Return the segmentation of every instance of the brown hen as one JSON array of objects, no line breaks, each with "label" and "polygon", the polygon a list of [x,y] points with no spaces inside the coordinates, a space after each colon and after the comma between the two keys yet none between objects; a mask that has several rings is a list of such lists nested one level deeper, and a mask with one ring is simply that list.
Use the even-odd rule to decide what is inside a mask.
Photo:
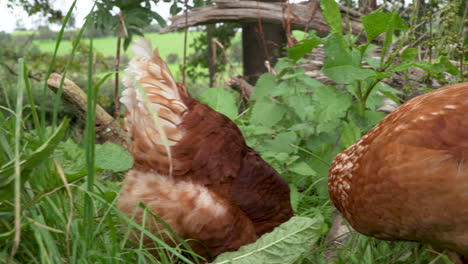
[{"label": "brown hen", "polygon": [[[183,86],[175,83],[166,63],[160,57],[156,49],[153,53],[150,42],[142,38],[136,41],[132,48],[136,57],[130,61],[123,81],[127,88],[123,93],[121,100],[127,107],[125,126],[130,138],[129,149],[135,160],[133,169],[128,172],[118,204],[121,211],[141,223],[144,210],[136,205],[141,201],[156,215],[169,224],[177,235],[183,238],[192,238],[200,242],[191,244],[196,253],[207,258],[213,257],[223,252],[236,250],[241,246],[255,241],[261,235],[272,230],[292,216],[289,194],[289,187],[282,177],[253,150],[247,146],[239,129],[230,119],[209,107],[190,97]],[[148,223],[152,232],[162,235],[162,226],[155,221]],[[166,242],[171,243],[170,239],[165,236]]]},{"label": "brown hen", "polygon": [[381,239],[418,241],[428,243],[439,249],[447,249],[463,256],[468,257],[468,82],[437,89],[437,90],[417,97],[404,104],[388,116],[358,141],[336,157],[330,169],[328,186],[330,196],[334,204],[348,221],[358,232]]}]

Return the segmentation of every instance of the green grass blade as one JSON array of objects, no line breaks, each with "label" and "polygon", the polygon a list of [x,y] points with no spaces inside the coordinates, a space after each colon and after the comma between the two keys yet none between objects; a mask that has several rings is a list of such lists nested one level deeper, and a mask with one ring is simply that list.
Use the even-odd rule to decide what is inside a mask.
[{"label": "green grass blade", "polygon": [[[79,45],[79,43],[83,34],[89,23],[90,22],[88,22],[91,17],[92,16],[88,16],[82,27],[78,33],[78,34],[74,43],[73,44],[72,50],[69,57],[68,58],[66,65],[62,72],[62,76],[59,87],[56,94],[53,108],[52,121],[52,126],[55,127],[57,123],[58,113],[59,108],[61,101],[61,95],[63,90],[63,86],[66,76],[66,74],[74,58],[75,53]],[[64,23],[66,23],[65,20]]]},{"label": "green grass blade", "polygon": [[24,75],[24,81],[29,103],[31,108],[31,112],[33,119],[34,125],[38,132],[39,138],[43,138],[44,137],[43,132],[37,111],[36,106],[34,102],[34,98],[32,93],[31,84],[28,75],[28,71],[26,66],[25,64]]},{"label": "green grass blade", "polygon": [[15,208],[14,212],[15,218],[15,230],[14,245],[12,249],[11,257],[13,258],[17,251],[20,243],[21,231],[21,177],[20,154],[20,145],[22,122],[23,98],[23,92],[25,88],[25,84],[24,80],[25,76],[25,72],[24,59],[20,58],[18,62],[19,69],[18,74],[17,96],[16,109],[16,115],[14,145],[15,162],[14,179],[14,204]]},{"label": "green grass blade", "polygon": [[[88,83],[87,96],[88,100],[87,103],[86,124],[85,141],[86,159],[87,181],[87,192],[92,194],[95,180],[95,162],[94,158],[95,150],[95,119],[96,97],[93,87],[93,40],[92,36],[93,28],[93,24],[90,23],[87,25],[90,32],[88,60]],[[88,250],[92,247],[93,241],[93,200],[87,195],[85,195],[84,215],[85,233],[87,249]]]},{"label": "green grass blade", "polygon": [[[46,109],[45,104],[47,101],[47,95],[48,85],[47,83],[48,79],[54,68],[58,50],[60,46],[62,40],[63,34],[70,18],[72,15],[74,8],[76,4],[77,0],[74,0],[66,15],[62,24],[62,26],[57,36],[57,39],[55,44],[55,48],[48,68],[47,73],[44,80],[44,85],[42,97],[41,112],[41,116],[42,130],[45,130],[46,122]],[[61,88],[58,89],[61,90]]]}]

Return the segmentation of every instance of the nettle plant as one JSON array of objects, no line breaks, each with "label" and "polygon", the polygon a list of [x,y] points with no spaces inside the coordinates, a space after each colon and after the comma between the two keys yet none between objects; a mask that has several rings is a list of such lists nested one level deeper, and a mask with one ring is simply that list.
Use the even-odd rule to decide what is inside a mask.
[{"label": "nettle plant", "polygon": [[[436,73],[448,72],[454,75],[458,74],[458,69],[451,64],[446,57],[441,56],[432,63],[416,60],[417,50],[413,48],[402,49],[403,41],[392,44],[396,31],[404,39],[408,26],[397,14],[378,10],[362,18],[367,40],[365,44],[357,44],[358,36],[343,34],[341,14],[337,5],[333,0],[322,0],[321,5],[324,17],[330,26],[330,34],[322,39],[312,33],[297,45],[288,49],[288,57],[280,59],[274,69],[277,74],[266,73],[260,77],[251,96],[252,102],[249,112],[237,120],[250,146],[254,148],[291,183],[293,195],[292,203],[296,212],[301,206],[302,198],[312,194],[322,199],[328,199],[327,190],[327,181],[328,169],[332,159],[335,155],[358,140],[361,136],[385,117],[384,113],[375,110],[383,104],[384,95],[399,104],[397,95],[401,92],[382,83],[382,79],[389,78],[397,71],[404,71],[412,67],[418,67]],[[304,68],[297,65],[308,61],[302,58],[319,45],[323,45],[325,57],[322,73],[335,82],[336,86],[326,85],[306,75]],[[222,91],[210,101],[205,101],[221,111],[219,102],[231,96]],[[379,47],[371,43],[382,34],[380,58],[374,57],[369,53]]]}]

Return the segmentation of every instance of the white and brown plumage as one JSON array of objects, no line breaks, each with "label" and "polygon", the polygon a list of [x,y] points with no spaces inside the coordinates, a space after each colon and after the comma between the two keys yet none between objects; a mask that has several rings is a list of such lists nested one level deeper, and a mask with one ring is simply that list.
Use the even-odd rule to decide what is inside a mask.
[{"label": "white and brown plumage", "polygon": [[439,249],[447,249],[465,257],[468,256],[468,83],[462,83],[438,89],[433,92],[419,96],[409,101],[388,116],[353,145],[335,157],[329,173],[329,194],[334,204],[353,227],[360,233],[382,239],[419,241],[428,243]]},{"label": "white and brown plumage", "polygon": [[[153,213],[167,222],[181,238],[193,238],[199,242],[192,244],[192,248],[199,254],[208,259],[223,252],[235,250],[241,246],[255,241],[258,237],[274,228],[290,218],[292,214],[289,197],[289,187],[279,174],[264,161],[257,153],[247,146],[240,131],[230,119],[207,106],[190,97],[183,86],[175,82],[166,64],[160,57],[156,49],[153,53],[150,42],[142,38],[137,40],[132,47],[135,57],[130,62],[123,81],[126,87],[121,100],[126,106],[128,111],[125,120],[125,126],[131,139],[129,149],[135,160],[134,167],[127,174],[119,201],[119,209],[141,223],[142,209],[136,205],[140,202],[144,203]],[[149,227],[153,233],[162,235],[161,226],[152,220]]]}]

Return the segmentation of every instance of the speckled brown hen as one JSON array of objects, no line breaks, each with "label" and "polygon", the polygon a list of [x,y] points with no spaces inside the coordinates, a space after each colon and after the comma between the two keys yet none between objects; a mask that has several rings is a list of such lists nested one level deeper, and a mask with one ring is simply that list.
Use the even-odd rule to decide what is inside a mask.
[{"label": "speckled brown hen", "polygon": [[[136,57],[130,61],[123,81],[127,88],[124,92],[121,101],[128,107],[124,125],[131,139],[128,147],[135,160],[133,169],[128,172],[118,204],[120,210],[140,222],[142,218],[142,209],[136,205],[142,201],[154,214],[166,221],[181,238],[192,238],[200,242],[191,245],[198,254],[208,258],[215,256],[223,252],[236,250],[241,246],[255,241],[261,235],[272,230],[292,216],[288,185],[275,170],[271,167],[253,150],[247,146],[239,129],[230,119],[196,100],[190,97],[182,85],[176,84],[166,64],[160,57],[156,49],[153,53],[150,42],[142,38],[136,41],[132,48]],[[164,236],[159,230],[163,229],[156,221],[150,221],[150,230]]]},{"label": "speckled brown hen", "polygon": [[390,114],[381,122],[358,141],[336,157],[330,169],[328,186],[330,196],[334,204],[354,228],[360,233],[382,239],[419,241],[428,243],[439,249],[446,249],[468,257],[468,82],[440,88],[441,89],[417,97],[409,101]]}]

